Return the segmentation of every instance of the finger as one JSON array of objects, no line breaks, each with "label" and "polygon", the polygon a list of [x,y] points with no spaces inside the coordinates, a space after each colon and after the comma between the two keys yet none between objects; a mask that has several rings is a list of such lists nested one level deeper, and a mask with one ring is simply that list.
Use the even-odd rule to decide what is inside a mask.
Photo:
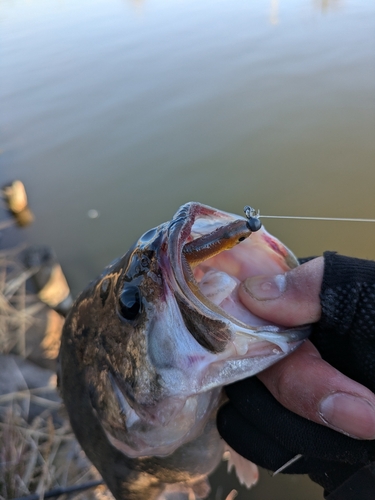
[{"label": "finger", "polygon": [[306,341],[302,346],[286,358],[259,374],[259,378],[278,401],[285,407],[303,417],[359,439],[375,439],[375,396],[370,390],[342,374],[322,359],[316,349],[310,341]]},{"label": "finger", "polygon": [[247,279],[239,289],[239,296],[244,305],[253,313],[263,318],[284,326],[295,326],[318,321],[321,315],[321,309],[319,295],[323,278],[324,262],[323,256],[308,262],[284,274],[273,276],[257,276]]}]

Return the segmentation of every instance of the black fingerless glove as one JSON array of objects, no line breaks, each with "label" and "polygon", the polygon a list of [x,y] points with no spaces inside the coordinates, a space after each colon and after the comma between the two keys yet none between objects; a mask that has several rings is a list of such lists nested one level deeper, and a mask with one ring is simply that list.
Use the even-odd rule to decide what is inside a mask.
[{"label": "black fingerless glove", "polygon": [[[220,409],[218,416],[218,430],[230,446],[246,458],[267,469],[275,471],[296,455],[301,454],[301,458],[285,469],[285,473],[296,474],[309,474],[311,479],[324,487],[326,498],[332,500],[375,500],[375,441],[364,441],[353,439],[323,426],[307,420],[291,412],[278,403],[257,378],[250,378],[228,386],[226,391],[230,401]],[[322,318],[314,327],[311,339],[324,359],[347,376],[361,383],[375,392],[375,262],[341,256],[331,252],[326,252],[324,274],[321,292]]]},{"label": "black fingerless glove", "polygon": [[318,349],[323,358],[344,374],[366,386],[375,393],[375,262],[342,256],[332,252],[326,252],[324,256],[325,262],[324,274],[321,293],[322,316],[320,322],[316,324],[310,339]]}]

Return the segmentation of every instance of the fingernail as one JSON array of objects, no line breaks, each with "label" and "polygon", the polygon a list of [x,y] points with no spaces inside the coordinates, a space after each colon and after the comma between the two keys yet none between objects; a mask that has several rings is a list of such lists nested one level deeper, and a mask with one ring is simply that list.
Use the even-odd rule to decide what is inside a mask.
[{"label": "fingernail", "polygon": [[284,291],[286,287],[286,281],[284,273],[279,275],[271,276],[258,276],[250,278],[244,281],[244,286],[248,293],[254,298],[258,300],[270,300],[279,298]]},{"label": "fingernail", "polygon": [[333,428],[351,436],[361,439],[375,439],[375,408],[370,402],[365,399],[344,393],[333,393],[320,402],[319,411],[322,420]]}]

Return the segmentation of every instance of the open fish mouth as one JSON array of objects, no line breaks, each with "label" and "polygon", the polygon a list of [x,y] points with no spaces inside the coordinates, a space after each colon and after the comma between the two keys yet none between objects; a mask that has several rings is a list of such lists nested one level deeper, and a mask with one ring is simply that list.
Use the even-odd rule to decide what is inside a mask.
[{"label": "open fish mouth", "polygon": [[175,290],[174,294],[187,327],[199,343],[215,354],[228,350],[229,342],[234,348],[234,356],[263,356],[271,354],[285,355],[295,348],[309,333],[309,327],[289,328],[279,325],[269,324],[246,309],[239,299],[238,290],[241,282],[252,276],[282,274],[299,265],[297,259],[287,247],[261,227],[254,232],[248,219],[224,212],[195,202],[191,202],[182,206],[171,221],[168,232],[168,258],[171,270],[171,287]]}]

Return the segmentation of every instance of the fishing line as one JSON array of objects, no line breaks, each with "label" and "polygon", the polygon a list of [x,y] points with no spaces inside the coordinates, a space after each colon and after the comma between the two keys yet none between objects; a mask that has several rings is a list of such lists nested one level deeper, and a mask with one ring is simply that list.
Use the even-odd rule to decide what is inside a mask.
[{"label": "fishing line", "polygon": [[247,218],[250,220],[254,218],[257,219],[261,218],[280,219],[308,220],[327,221],[334,221],[357,222],[375,222],[375,219],[365,218],[352,218],[330,217],[325,217],[303,216],[276,215],[261,215],[259,209],[257,210],[249,206],[244,206],[244,212]]},{"label": "fishing line", "polygon": [[297,455],[283,465],[272,474],[272,478],[273,477],[284,470],[291,465],[300,459],[304,455],[300,454],[297,454]]},{"label": "fishing line", "polygon": [[334,221],[357,222],[375,222],[375,219],[359,218],[349,218],[327,217],[323,217],[301,216],[288,216],[278,215],[280,216],[274,215],[263,215],[259,214],[258,217],[262,218],[281,219],[287,219],[306,220],[329,221]]}]

